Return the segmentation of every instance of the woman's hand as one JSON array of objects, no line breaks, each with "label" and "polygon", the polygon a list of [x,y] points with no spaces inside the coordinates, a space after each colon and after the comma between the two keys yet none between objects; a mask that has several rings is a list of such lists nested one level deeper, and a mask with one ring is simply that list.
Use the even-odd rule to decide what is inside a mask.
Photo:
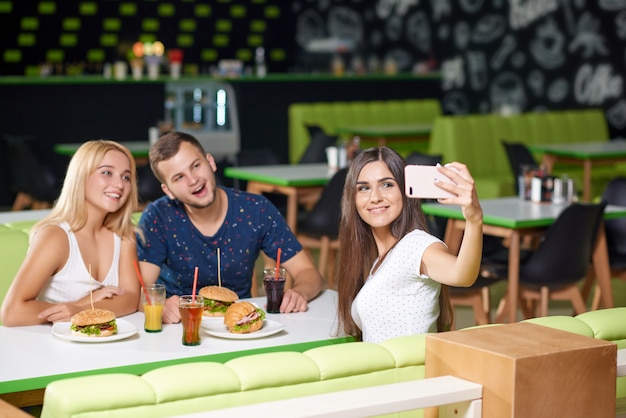
[{"label": "woman's hand", "polygon": [[461,206],[464,217],[468,222],[482,222],[483,213],[478,199],[474,180],[466,166],[458,162],[452,162],[444,166],[438,165],[438,170],[443,174],[452,180],[456,184],[451,184],[444,182],[439,182],[437,186],[458,196],[457,197],[443,198],[438,199],[438,202],[445,204],[456,204]]},{"label": "woman's hand", "polygon": [[67,303],[58,303],[46,309],[39,313],[38,318],[47,320],[49,322],[70,322],[72,316],[77,313],[87,308],[75,304]]}]

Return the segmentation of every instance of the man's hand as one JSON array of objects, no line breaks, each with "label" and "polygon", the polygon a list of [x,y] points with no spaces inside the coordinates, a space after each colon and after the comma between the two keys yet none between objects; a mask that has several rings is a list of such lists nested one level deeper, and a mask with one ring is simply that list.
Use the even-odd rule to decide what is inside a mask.
[{"label": "man's hand", "polygon": [[302,295],[292,289],[287,289],[284,293],[282,301],[280,308],[280,313],[302,312],[306,311],[308,306],[307,301]]},{"label": "man's hand", "polygon": [[179,297],[176,295],[166,299],[164,306],[162,317],[162,322],[167,324],[172,323],[179,323],[181,319],[178,305],[179,303]]}]

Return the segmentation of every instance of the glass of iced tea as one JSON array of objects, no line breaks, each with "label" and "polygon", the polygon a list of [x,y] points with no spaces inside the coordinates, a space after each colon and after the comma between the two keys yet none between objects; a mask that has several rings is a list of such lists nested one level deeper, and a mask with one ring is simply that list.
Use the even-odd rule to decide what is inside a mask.
[{"label": "glass of iced tea", "polygon": [[162,318],[163,308],[166,296],[166,292],[165,285],[161,284],[152,284],[154,285],[143,286],[141,294],[141,299],[145,316],[144,330],[147,332],[153,333],[162,331]]},{"label": "glass of iced tea", "polygon": [[200,327],[202,322],[204,305],[204,297],[197,295],[184,295],[179,297],[179,309],[181,317],[182,329],[182,344],[190,346],[201,345]]}]

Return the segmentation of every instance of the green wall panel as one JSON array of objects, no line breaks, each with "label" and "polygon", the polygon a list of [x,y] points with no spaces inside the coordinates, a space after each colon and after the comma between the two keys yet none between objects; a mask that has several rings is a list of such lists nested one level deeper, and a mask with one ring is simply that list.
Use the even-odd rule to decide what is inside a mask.
[{"label": "green wall panel", "polygon": [[19,46],[24,47],[31,47],[35,45],[36,43],[36,38],[35,34],[31,33],[22,33],[18,35],[18,37],[17,42]]},{"label": "green wall panel", "polygon": [[81,2],[78,7],[78,11],[80,15],[88,16],[92,16],[97,14],[98,12],[98,6],[96,2]]}]

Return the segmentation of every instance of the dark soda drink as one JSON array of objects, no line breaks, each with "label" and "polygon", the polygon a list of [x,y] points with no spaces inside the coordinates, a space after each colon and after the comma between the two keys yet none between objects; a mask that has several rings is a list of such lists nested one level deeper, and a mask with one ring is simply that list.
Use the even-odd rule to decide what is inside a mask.
[{"label": "dark soda drink", "polygon": [[282,302],[285,283],[286,281],[285,277],[266,276],[263,280],[265,292],[267,296],[267,302],[266,311],[269,313],[280,313],[280,307]]}]

